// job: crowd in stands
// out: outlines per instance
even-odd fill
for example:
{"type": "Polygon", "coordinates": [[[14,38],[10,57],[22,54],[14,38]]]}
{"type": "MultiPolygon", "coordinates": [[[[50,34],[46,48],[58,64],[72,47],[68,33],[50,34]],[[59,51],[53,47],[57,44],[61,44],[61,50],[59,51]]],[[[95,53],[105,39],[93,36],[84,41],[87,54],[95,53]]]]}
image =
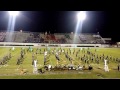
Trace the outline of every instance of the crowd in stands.
{"type": "Polygon", "coordinates": [[[70,39],[72,38],[67,34],[65,34],[65,38],[70,39]]]}
{"type": "Polygon", "coordinates": [[[0,42],[4,42],[6,34],[5,32],[0,32],[0,42]]]}
{"type": "MultiPolygon", "coordinates": [[[[78,40],[74,43],[79,44],[79,43],[82,44],[80,43],[87,44],[99,44],[104,43],[101,36],[99,37],[94,37],[93,34],[83,34],[85,33],[77,34],[74,38],[74,34],[71,35],[70,33],[66,33],[56,34],[57,33],[51,34],[47,34],[35,32],[26,32],[28,33],[26,37],[23,35],[23,37],[20,37],[24,39],[21,39],[21,42],[20,39],[18,40],[14,40],[14,37],[12,41],[18,42],[17,41],[20,43],[50,43],[55,44],[53,43],[58,44],[56,43],[61,44],[73,44],[71,43],[75,41],[72,40],[78,40]]],[[[6,33],[4,32],[0,32],[0,42],[4,42],[6,35],[6,33]]],[[[19,31],[12,34],[15,36],[19,35],[18,34],[16,34],[20,32],[19,31]]],[[[22,33],[24,33],[23,31],[22,33]]]]}

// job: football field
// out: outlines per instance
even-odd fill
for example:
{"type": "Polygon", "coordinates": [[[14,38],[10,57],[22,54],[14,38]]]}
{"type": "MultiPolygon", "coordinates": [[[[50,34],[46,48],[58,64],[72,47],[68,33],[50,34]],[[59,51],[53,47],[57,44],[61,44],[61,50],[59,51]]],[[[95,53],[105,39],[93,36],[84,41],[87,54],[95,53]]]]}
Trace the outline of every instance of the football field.
{"type": "Polygon", "coordinates": [[[101,79],[116,78],[120,78],[120,71],[118,71],[118,67],[120,56],[120,48],[79,48],[62,48],[58,47],[52,48],[31,47],[32,49],[30,52],[29,47],[25,47],[23,48],[19,47],[15,47],[14,51],[13,49],[9,47],[0,47],[0,79],[101,79]],[[52,65],[52,67],[59,66],[63,67],[62,66],[71,64],[71,62],[76,67],[79,65],[84,65],[86,69],[84,70],[60,70],[52,71],[54,70],[49,71],[45,71],[45,73],[43,73],[33,74],[33,70],[32,59],[33,54],[35,55],[35,59],[38,61],[37,64],[37,68],[39,69],[43,67],[44,65],[44,51],[48,51],[48,58],[46,64],[47,65],[52,65]],[[105,72],[104,67],[104,62],[103,55],[104,53],[104,58],[109,57],[107,58],[109,62],[108,61],[109,72],[105,72]],[[24,58],[19,62],[18,63],[18,58],[22,57],[21,56],[21,50],[25,50],[24,58]],[[55,53],[51,52],[53,51],[57,52],[56,51],[60,52],[59,56],[60,60],[59,63],[55,56],[55,53]],[[66,58],[65,53],[68,53],[69,57],[73,60],[70,60],[66,58]],[[93,70],[88,70],[88,65],[91,65],[93,68],[93,70]],[[5,57],[10,55],[11,52],[11,58],[9,59],[5,59],[5,57]],[[85,56],[88,59],[82,60],[81,58],[85,56]],[[88,51],[94,55],[88,54],[88,51]],[[23,74],[22,71],[27,72],[23,74]],[[98,56],[98,62],[96,59],[98,56]],[[91,58],[93,57],[94,57],[92,61],[91,58]],[[64,53],[63,51],[64,49],[64,53]],[[95,55],[95,57],[93,56],[95,55]]]}

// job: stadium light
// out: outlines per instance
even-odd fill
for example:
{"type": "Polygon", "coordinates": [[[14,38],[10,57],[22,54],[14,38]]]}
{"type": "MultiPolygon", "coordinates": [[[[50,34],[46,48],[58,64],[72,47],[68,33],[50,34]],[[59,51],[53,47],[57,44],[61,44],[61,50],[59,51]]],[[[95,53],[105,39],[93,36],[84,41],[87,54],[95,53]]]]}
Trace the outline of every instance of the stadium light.
{"type": "Polygon", "coordinates": [[[7,34],[6,41],[10,41],[11,42],[13,37],[12,36],[12,35],[14,31],[16,18],[19,13],[19,11],[8,11],[9,15],[9,19],[8,23],[7,32],[11,32],[10,33],[8,36],[7,34]]]}
{"type": "MultiPolygon", "coordinates": [[[[85,11],[81,11],[77,13],[77,23],[75,31],[75,34],[76,36],[79,30],[80,33],[82,30],[82,26],[83,22],[86,18],[86,12],[85,11]]],[[[74,42],[76,42],[75,36],[74,37],[74,42]]]]}
{"type": "Polygon", "coordinates": [[[85,11],[81,11],[77,14],[78,20],[82,21],[85,20],[86,16],[86,15],[85,11]]]}
{"type": "Polygon", "coordinates": [[[86,18],[86,12],[84,11],[80,11],[79,13],[78,11],[77,17],[78,21],[77,19],[76,32],[79,31],[77,30],[82,31],[82,26],[83,22],[86,18]],[[80,27],[80,28],[79,29],[79,27],[80,27]]]}
{"type": "Polygon", "coordinates": [[[19,11],[8,11],[11,16],[17,16],[19,13],[19,11]]]}

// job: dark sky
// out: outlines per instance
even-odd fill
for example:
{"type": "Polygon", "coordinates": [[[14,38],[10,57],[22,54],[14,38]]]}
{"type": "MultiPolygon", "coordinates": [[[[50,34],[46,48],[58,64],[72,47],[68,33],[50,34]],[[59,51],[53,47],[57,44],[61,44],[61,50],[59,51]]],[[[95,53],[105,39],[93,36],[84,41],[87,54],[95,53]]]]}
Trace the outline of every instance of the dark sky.
{"type": "MultiPolygon", "coordinates": [[[[77,23],[77,16],[78,11],[20,11],[20,15],[18,16],[17,17],[15,25],[15,31],[17,31],[21,29],[24,31],[42,32],[49,31],[52,33],[56,32],[60,33],[71,32],[75,32],[75,28],[77,23]]],[[[120,41],[120,33],[118,29],[119,29],[117,21],[117,17],[115,12],[99,11],[86,11],[87,16],[84,22],[83,23],[82,32],[85,33],[94,33],[98,32],[104,37],[109,37],[113,38],[113,41],[120,41]]],[[[8,25],[9,15],[7,11],[0,11],[0,30],[6,30],[8,25]]]]}

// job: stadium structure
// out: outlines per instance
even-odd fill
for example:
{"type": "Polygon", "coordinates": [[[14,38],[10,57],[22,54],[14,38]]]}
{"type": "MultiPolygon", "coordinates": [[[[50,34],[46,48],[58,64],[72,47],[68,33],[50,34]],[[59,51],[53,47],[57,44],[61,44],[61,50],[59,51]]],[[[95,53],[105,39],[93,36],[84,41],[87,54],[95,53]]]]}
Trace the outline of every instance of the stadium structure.
{"type": "Polygon", "coordinates": [[[86,33],[74,34],[73,32],[69,33],[56,33],[52,34],[45,32],[46,33],[35,32],[31,32],[25,31],[19,30],[21,31],[8,32],[2,31],[4,32],[0,32],[0,46],[59,46],[63,47],[61,46],[70,47],[106,47],[110,46],[111,38],[102,38],[100,34],[98,33],[86,33]],[[11,37],[12,39],[11,40],[7,39],[10,33],[12,33],[12,37],[11,37]]]}
{"type": "MultiPolygon", "coordinates": [[[[52,34],[45,32],[46,33],[24,31],[20,30],[20,31],[9,32],[3,31],[0,32],[0,51],[1,55],[0,59],[0,78],[7,78],[5,77],[7,74],[8,78],[20,78],[22,77],[18,75],[26,75],[23,77],[28,78],[27,75],[33,75],[29,78],[42,78],[42,77],[43,76],[39,77],[40,74],[44,74],[45,72],[46,78],[49,78],[78,78],[106,78],[101,76],[103,74],[111,78],[115,78],[113,73],[118,73],[115,75],[119,75],[119,73],[117,70],[117,65],[120,61],[119,56],[119,49],[113,48],[109,48],[112,46],[110,45],[111,39],[109,38],[102,38],[100,34],[98,33],[86,33],[74,34],[73,32],[69,33],[56,33],[52,34]],[[79,73],[87,73],[91,71],[91,75],[85,76],[84,75],[80,76],[78,75],[82,75],[79,73]],[[11,39],[8,39],[8,36],[12,34],[11,39]],[[107,64],[105,64],[104,59],[109,65],[109,70],[107,64]],[[55,77],[53,73],[57,73],[55,77]],[[38,76],[36,77],[34,75],[38,74],[38,76]],[[9,76],[11,75],[15,76],[13,77],[9,76]],[[39,62],[37,63],[34,65],[35,62],[39,62]],[[108,74],[105,72],[109,72],[108,74]],[[89,71],[84,71],[87,70],[89,71]],[[97,72],[97,77],[96,75],[97,72]]],[[[119,76],[115,77],[119,78],[119,76]]]]}
{"type": "Polygon", "coordinates": [[[78,22],[77,24],[75,33],[71,32],[72,33],[57,33],[37,32],[19,31],[14,31],[15,21],[15,16],[19,14],[16,10],[16,12],[11,11],[9,12],[10,14],[11,20],[6,31],[4,30],[0,31],[0,78],[30,78],[52,78],[52,79],[56,78],[69,79],[74,78],[72,79],[89,78],[120,78],[120,53],[119,55],[120,49],[118,48],[114,48],[114,47],[118,47],[118,45],[113,47],[111,43],[111,38],[103,38],[99,33],[77,33],[78,27],[80,23],[81,22],[86,18],[85,13],[81,12],[78,15],[78,22]]]}

